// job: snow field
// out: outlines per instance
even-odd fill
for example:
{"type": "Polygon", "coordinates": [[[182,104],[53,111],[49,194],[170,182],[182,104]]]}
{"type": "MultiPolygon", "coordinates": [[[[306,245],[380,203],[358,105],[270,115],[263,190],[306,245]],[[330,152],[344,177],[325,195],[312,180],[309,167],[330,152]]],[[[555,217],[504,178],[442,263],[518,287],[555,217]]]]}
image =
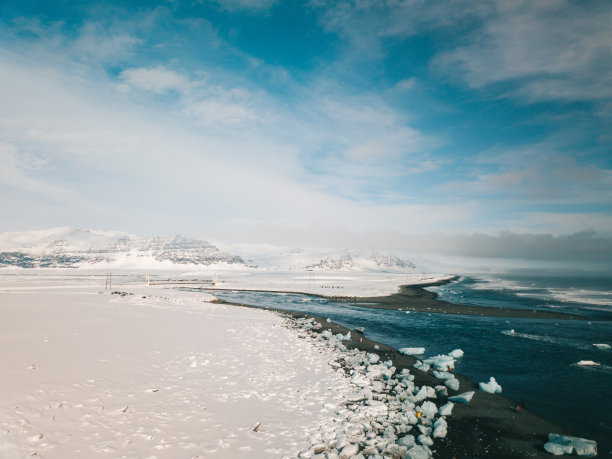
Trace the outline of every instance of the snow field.
{"type": "Polygon", "coordinates": [[[142,287],[125,295],[100,294],[87,288],[66,293],[43,291],[1,293],[0,308],[4,319],[0,325],[0,344],[4,376],[0,382],[0,456],[9,459],[31,456],[53,458],[76,457],[138,457],[147,458],[204,457],[272,457],[295,456],[313,432],[333,418],[335,408],[351,389],[349,381],[327,363],[335,358],[335,352],[283,325],[284,320],[270,312],[208,303],[204,295],[142,287]]]}
{"type": "Polygon", "coordinates": [[[401,285],[423,285],[451,278],[454,276],[416,273],[341,272],[276,271],[254,270],[230,270],[226,271],[209,269],[183,273],[185,277],[211,277],[213,273],[218,273],[218,282],[215,288],[221,290],[245,290],[302,293],[330,297],[368,297],[385,296],[398,293],[401,285]]]}

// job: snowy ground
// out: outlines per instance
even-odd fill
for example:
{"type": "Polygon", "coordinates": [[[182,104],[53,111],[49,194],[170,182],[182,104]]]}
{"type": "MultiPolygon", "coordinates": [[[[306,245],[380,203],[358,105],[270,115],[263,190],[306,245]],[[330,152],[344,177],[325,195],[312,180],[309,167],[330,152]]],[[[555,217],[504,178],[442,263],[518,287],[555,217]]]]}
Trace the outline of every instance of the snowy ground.
{"type": "Polygon", "coordinates": [[[3,376],[0,380],[0,458],[44,457],[135,457],[164,458],[187,457],[276,457],[294,454],[308,446],[308,436],[331,418],[330,408],[351,389],[347,379],[327,364],[337,352],[300,336],[282,325],[282,319],[269,312],[207,303],[207,294],[193,294],[143,286],[124,289],[136,295],[121,296],[101,293],[100,280],[80,281],[36,278],[3,277],[0,289],[0,362],[3,376]],[[261,426],[256,433],[251,427],[260,420],[261,426]]]}
{"type": "Polygon", "coordinates": [[[217,284],[215,288],[233,290],[259,290],[303,293],[327,296],[369,297],[390,295],[398,292],[401,285],[413,285],[426,284],[452,278],[454,276],[416,273],[331,272],[283,271],[251,270],[230,270],[226,271],[200,271],[185,273],[185,278],[200,276],[212,278],[213,274],[217,274],[217,284]]]}

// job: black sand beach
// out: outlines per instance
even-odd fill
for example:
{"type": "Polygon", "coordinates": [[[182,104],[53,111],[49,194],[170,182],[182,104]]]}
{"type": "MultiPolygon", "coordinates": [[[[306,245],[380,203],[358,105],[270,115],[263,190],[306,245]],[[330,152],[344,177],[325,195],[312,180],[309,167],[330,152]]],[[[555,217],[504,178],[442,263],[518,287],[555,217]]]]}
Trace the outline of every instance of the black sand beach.
{"type": "Polygon", "coordinates": [[[426,287],[442,285],[452,282],[454,279],[447,280],[413,286],[400,286],[400,292],[385,297],[356,298],[342,297],[334,298],[334,302],[349,302],[355,306],[371,308],[388,309],[423,312],[443,314],[454,314],[476,316],[483,316],[517,318],[567,320],[585,320],[585,317],[578,315],[558,312],[538,310],[534,309],[530,310],[497,307],[475,306],[464,304],[454,304],[439,299],[436,293],[425,290],[426,287]]]}
{"type": "MultiPolygon", "coordinates": [[[[297,294],[325,298],[336,303],[349,303],[353,306],[376,309],[398,310],[442,314],[449,314],[475,316],[504,317],[522,319],[574,320],[594,320],[583,316],[575,314],[534,309],[519,309],[498,307],[476,306],[465,304],[454,304],[439,299],[437,294],[424,289],[428,287],[442,285],[452,282],[455,278],[418,285],[402,285],[398,293],[379,297],[364,297],[328,296],[296,291],[281,291],[252,289],[244,290],[234,288],[230,290],[235,291],[297,294]]],[[[221,289],[217,287],[199,287],[198,290],[214,292],[221,289]]]]}
{"type": "MultiPolygon", "coordinates": [[[[516,413],[513,408],[516,402],[500,394],[490,394],[479,390],[478,385],[462,375],[455,375],[461,384],[458,391],[449,390],[449,396],[469,391],[477,391],[469,405],[456,404],[452,415],[447,420],[449,428],[447,437],[436,441],[433,456],[441,458],[486,458],[515,459],[529,457],[551,457],[543,448],[550,432],[569,436],[573,434],[559,425],[532,412],[526,406],[516,413]]],[[[583,317],[566,314],[457,305],[438,300],[436,294],[425,290],[422,286],[413,287],[404,286],[398,294],[375,298],[342,298],[341,301],[370,308],[399,309],[448,314],[485,315],[520,318],[583,320],[583,317]]],[[[441,382],[432,375],[413,368],[416,358],[404,355],[384,344],[370,340],[357,330],[351,330],[351,340],[343,343],[350,349],[354,348],[379,355],[383,361],[391,359],[398,372],[407,367],[414,376],[416,385],[437,385],[441,382]]],[[[329,329],[334,333],[346,334],[349,329],[318,316],[303,313],[269,309],[285,317],[293,319],[312,317],[324,326],[318,332],[329,329]]],[[[256,306],[218,301],[222,303],[246,307],[256,306]]]]}
{"type": "MultiPolygon", "coordinates": [[[[572,434],[558,425],[524,408],[517,412],[513,411],[514,401],[500,394],[490,394],[479,390],[477,384],[460,375],[455,375],[461,384],[458,391],[449,390],[449,396],[469,391],[477,391],[470,404],[456,404],[452,415],[447,418],[449,428],[447,438],[436,439],[433,457],[442,458],[470,459],[481,458],[516,459],[530,457],[550,458],[543,448],[550,432],[568,435],[572,434]]],[[[384,344],[370,340],[358,331],[351,330],[351,340],[343,343],[349,349],[354,348],[379,355],[382,360],[392,360],[398,372],[407,367],[415,377],[414,384],[434,386],[441,382],[432,375],[413,368],[416,358],[404,355],[384,344]]],[[[313,317],[324,326],[318,332],[329,329],[335,334],[340,333],[345,334],[350,330],[337,324],[328,322],[322,317],[284,311],[277,311],[280,315],[292,318],[313,317]]]]}

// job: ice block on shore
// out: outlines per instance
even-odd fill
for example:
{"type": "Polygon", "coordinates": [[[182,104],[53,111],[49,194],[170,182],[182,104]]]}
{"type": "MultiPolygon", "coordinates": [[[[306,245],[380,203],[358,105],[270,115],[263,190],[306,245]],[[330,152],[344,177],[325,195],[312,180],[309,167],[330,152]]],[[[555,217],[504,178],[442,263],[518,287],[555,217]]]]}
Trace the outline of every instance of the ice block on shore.
{"type": "Polygon", "coordinates": [[[569,436],[564,436],[553,433],[549,433],[549,441],[544,445],[544,449],[548,452],[554,455],[575,454],[579,456],[589,457],[593,457],[597,456],[597,445],[595,441],[569,436]]]}
{"type": "Polygon", "coordinates": [[[398,349],[399,352],[405,355],[421,355],[425,353],[425,348],[421,347],[412,347],[414,348],[404,347],[406,348],[402,348],[398,349]]]}
{"type": "Polygon", "coordinates": [[[488,383],[480,382],[479,385],[480,390],[493,394],[496,393],[500,393],[502,392],[502,388],[496,381],[494,377],[491,377],[489,382],[488,383]]]}

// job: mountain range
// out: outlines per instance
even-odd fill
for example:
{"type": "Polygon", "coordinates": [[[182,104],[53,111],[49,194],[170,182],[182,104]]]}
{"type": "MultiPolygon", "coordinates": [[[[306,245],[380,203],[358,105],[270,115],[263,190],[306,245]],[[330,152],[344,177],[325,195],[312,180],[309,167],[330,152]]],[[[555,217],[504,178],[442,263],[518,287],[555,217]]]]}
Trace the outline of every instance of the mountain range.
{"type": "Polygon", "coordinates": [[[305,249],[294,249],[288,250],[271,246],[257,249],[243,245],[238,247],[239,251],[244,250],[248,255],[246,264],[243,257],[222,249],[206,241],[177,235],[169,238],[142,238],[126,233],[113,231],[85,230],[62,227],[48,230],[0,233],[0,267],[37,268],[106,268],[160,269],[208,267],[242,269],[383,272],[415,272],[415,264],[391,254],[378,252],[305,249]],[[253,257],[252,250],[257,250],[257,256],[253,257]]]}

